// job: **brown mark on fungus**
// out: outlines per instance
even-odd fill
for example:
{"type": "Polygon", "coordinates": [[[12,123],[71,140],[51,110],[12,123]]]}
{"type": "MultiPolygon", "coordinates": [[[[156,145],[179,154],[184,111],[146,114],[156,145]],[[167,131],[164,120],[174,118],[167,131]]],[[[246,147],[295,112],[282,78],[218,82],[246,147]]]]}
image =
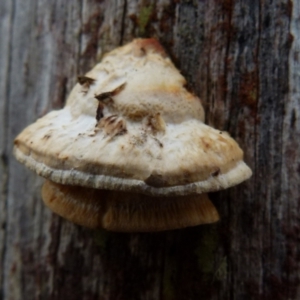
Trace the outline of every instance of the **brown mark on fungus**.
{"type": "Polygon", "coordinates": [[[60,110],[52,111],[23,130],[15,139],[14,152],[15,157],[29,168],[47,179],[42,190],[42,197],[47,206],[61,216],[75,223],[92,228],[103,228],[115,231],[155,231],[166,230],[216,222],[219,218],[218,212],[207,196],[207,192],[221,190],[238,184],[251,177],[251,171],[243,160],[243,152],[235,141],[227,134],[220,135],[220,131],[204,124],[204,111],[199,99],[185,88],[186,81],[170,60],[160,44],[154,39],[137,39],[132,42],[116,49],[105,55],[101,62],[85,75],[78,78],[79,82],[72,91],[64,108],[60,110]],[[88,88],[88,93],[82,94],[82,85],[88,88]],[[51,132],[51,138],[44,138],[51,132]]]}
{"type": "Polygon", "coordinates": [[[97,123],[96,127],[99,129],[103,129],[106,134],[112,136],[120,135],[126,133],[127,129],[126,128],[126,124],[124,120],[123,119],[119,119],[117,115],[112,115],[101,119],[100,122],[97,123]]]}
{"type": "Polygon", "coordinates": [[[78,79],[78,83],[84,88],[82,91],[83,93],[87,93],[90,87],[95,81],[95,79],[85,76],[78,76],[77,79],[78,79]]]}
{"type": "MultiPolygon", "coordinates": [[[[96,120],[97,122],[101,119],[103,118],[103,113],[104,105],[100,102],[99,101],[98,106],[96,112],[96,120]]],[[[97,127],[97,124],[96,125],[97,127]]]]}
{"type": "Polygon", "coordinates": [[[154,115],[150,115],[147,119],[147,127],[151,130],[153,134],[155,134],[159,132],[164,133],[166,128],[165,128],[166,126],[164,121],[159,112],[154,115]]]}
{"type": "Polygon", "coordinates": [[[88,87],[94,83],[95,81],[95,79],[85,76],[78,76],[78,80],[79,84],[83,85],[87,85],[88,87]]]}
{"type": "Polygon", "coordinates": [[[97,95],[95,95],[95,97],[98,101],[102,101],[104,102],[108,100],[112,100],[112,97],[116,95],[122,91],[125,87],[126,84],[124,82],[123,84],[119,86],[113,90],[108,92],[104,92],[97,95]]]}
{"type": "Polygon", "coordinates": [[[219,175],[220,173],[220,168],[216,168],[216,170],[211,173],[212,177],[213,175],[214,177],[219,175]]]}

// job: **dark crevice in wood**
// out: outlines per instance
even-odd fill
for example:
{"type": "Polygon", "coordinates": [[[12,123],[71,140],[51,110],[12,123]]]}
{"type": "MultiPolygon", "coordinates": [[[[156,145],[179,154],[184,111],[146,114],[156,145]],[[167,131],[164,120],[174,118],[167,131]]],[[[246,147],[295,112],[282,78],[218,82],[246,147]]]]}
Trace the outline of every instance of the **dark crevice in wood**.
{"type": "Polygon", "coordinates": [[[3,231],[3,242],[4,242],[2,246],[3,248],[0,259],[0,265],[2,276],[0,276],[0,299],[4,299],[4,289],[5,267],[5,261],[6,253],[8,245],[7,240],[7,233],[6,226],[7,220],[4,220],[7,215],[6,210],[7,212],[7,208],[8,186],[8,160],[7,155],[3,154],[1,154],[1,159],[2,169],[4,174],[2,176],[3,181],[1,183],[1,195],[0,200],[4,202],[3,205],[4,210],[0,213],[2,213],[4,218],[3,222],[0,226],[1,226],[0,231],[3,231]]]}
{"type": "MultiPolygon", "coordinates": [[[[257,67],[256,68],[256,79],[257,77],[256,84],[256,111],[258,111],[259,100],[260,96],[260,70],[259,66],[260,60],[259,62],[260,52],[261,43],[262,25],[262,3],[258,0],[258,5],[259,9],[258,14],[258,34],[257,47],[255,61],[257,67]]],[[[254,129],[254,137],[255,145],[258,145],[258,139],[257,141],[258,133],[258,125],[257,116],[255,116],[254,129]]],[[[256,164],[252,164],[254,169],[253,170],[253,179],[251,179],[257,182],[256,171],[257,164],[255,163],[256,164]]],[[[254,147],[254,160],[256,163],[258,158],[257,153],[257,147],[258,146],[254,147]]]]}
{"type": "MultiPolygon", "coordinates": [[[[80,65],[81,58],[82,46],[82,40],[83,34],[81,29],[80,32],[79,31],[77,41],[78,45],[78,53],[76,61],[76,67],[77,77],[82,71],[80,65]]],[[[83,1],[85,0],[81,0],[79,1],[80,5],[79,11],[80,17],[80,28],[83,28],[83,1]]]]}
{"type": "Polygon", "coordinates": [[[290,120],[290,128],[291,130],[295,129],[296,122],[297,120],[297,113],[295,109],[295,107],[292,111],[292,114],[290,120]]]}
{"type": "Polygon", "coordinates": [[[57,286],[56,281],[57,283],[59,274],[61,274],[59,268],[58,254],[60,253],[59,248],[61,241],[61,236],[62,222],[66,222],[63,220],[58,216],[53,213],[52,217],[52,221],[50,230],[52,239],[49,248],[51,256],[51,258],[49,258],[53,273],[52,274],[53,289],[49,291],[51,296],[55,299],[60,299],[56,293],[60,292],[61,287],[57,286]]]}
{"type": "Polygon", "coordinates": [[[167,251],[166,250],[166,241],[164,238],[162,249],[162,253],[161,257],[162,257],[161,261],[160,276],[160,299],[164,299],[164,278],[165,274],[166,260],[167,251]]]}
{"type": "MultiPolygon", "coordinates": [[[[228,0],[224,3],[224,7],[225,13],[228,13],[227,30],[227,40],[225,53],[224,60],[225,58],[224,67],[224,86],[223,93],[224,91],[223,97],[225,104],[226,105],[228,101],[227,97],[228,95],[228,64],[230,49],[232,39],[233,31],[232,24],[232,20],[234,5],[233,0],[228,0]]],[[[228,131],[230,127],[231,120],[230,118],[228,123],[227,124],[227,128],[224,130],[228,131]]],[[[232,106],[230,106],[229,109],[229,116],[232,116],[232,106]]]]}
{"type": "Polygon", "coordinates": [[[120,40],[119,45],[123,45],[124,39],[125,29],[125,25],[127,10],[127,0],[124,0],[123,9],[121,25],[120,38],[120,40]]]}
{"type": "MultiPolygon", "coordinates": [[[[11,0],[11,9],[9,35],[10,36],[8,48],[8,55],[7,60],[8,62],[6,82],[6,96],[4,110],[4,130],[3,145],[5,145],[4,152],[5,153],[1,153],[1,162],[3,166],[4,176],[4,180],[1,185],[2,190],[1,193],[3,197],[1,197],[4,202],[4,208],[5,212],[1,212],[5,217],[5,221],[7,225],[12,221],[8,219],[7,208],[8,206],[9,182],[11,179],[9,176],[9,168],[10,160],[8,152],[11,147],[8,142],[9,140],[9,133],[10,123],[9,114],[10,110],[9,103],[11,88],[13,84],[12,75],[12,52],[14,35],[13,35],[16,24],[16,0],[11,0]]],[[[4,283],[8,280],[7,275],[7,270],[5,269],[6,263],[5,263],[8,251],[9,251],[8,232],[7,230],[4,230],[3,237],[3,250],[2,254],[0,258],[0,266],[2,269],[2,275],[0,285],[0,299],[5,299],[5,288],[4,283]]]]}

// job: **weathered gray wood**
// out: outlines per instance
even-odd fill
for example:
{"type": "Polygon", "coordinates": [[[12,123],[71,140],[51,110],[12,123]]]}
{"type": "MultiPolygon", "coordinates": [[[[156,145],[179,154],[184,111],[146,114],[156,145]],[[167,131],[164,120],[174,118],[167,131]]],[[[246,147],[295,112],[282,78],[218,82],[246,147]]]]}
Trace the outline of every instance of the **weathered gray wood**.
{"type": "Polygon", "coordinates": [[[0,0],[0,155],[0,300],[33,299],[193,299],[238,300],[257,299],[300,300],[300,220],[299,215],[300,187],[300,1],[276,0],[177,1],[123,0],[102,1],[82,0],[69,1],[59,0],[0,0]],[[40,187],[42,180],[16,162],[11,153],[14,136],[24,127],[49,110],[63,106],[66,96],[74,84],[77,76],[84,73],[98,61],[103,53],[138,36],[158,37],[189,82],[189,88],[201,97],[207,114],[207,122],[220,129],[229,131],[245,151],[245,159],[254,171],[252,179],[235,188],[210,195],[222,215],[222,221],[215,225],[151,234],[126,234],[87,230],[61,219],[45,208],[40,199],[40,187]]]}

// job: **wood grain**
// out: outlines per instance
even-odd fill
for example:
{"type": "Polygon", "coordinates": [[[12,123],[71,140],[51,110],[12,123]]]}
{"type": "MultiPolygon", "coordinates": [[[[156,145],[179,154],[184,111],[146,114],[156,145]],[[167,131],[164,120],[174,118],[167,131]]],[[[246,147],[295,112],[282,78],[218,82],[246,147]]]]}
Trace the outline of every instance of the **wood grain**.
{"type": "Polygon", "coordinates": [[[300,220],[299,216],[300,190],[300,2],[287,0],[246,1],[230,0],[223,1],[121,0],[77,0],[73,1],[53,0],[7,0],[0,2],[0,183],[0,299],[7,300],[29,299],[103,299],[160,299],[269,300],[300,300],[300,220]],[[255,173],[250,180],[234,188],[210,195],[220,212],[222,219],[218,224],[159,233],[127,234],[92,231],[72,224],[51,213],[42,203],[40,196],[41,179],[14,160],[12,153],[13,139],[24,127],[50,110],[61,108],[77,77],[90,69],[105,52],[138,37],[157,37],[190,83],[188,88],[200,96],[205,107],[207,122],[217,128],[228,131],[239,143],[245,152],[245,159],[255,173]]]}

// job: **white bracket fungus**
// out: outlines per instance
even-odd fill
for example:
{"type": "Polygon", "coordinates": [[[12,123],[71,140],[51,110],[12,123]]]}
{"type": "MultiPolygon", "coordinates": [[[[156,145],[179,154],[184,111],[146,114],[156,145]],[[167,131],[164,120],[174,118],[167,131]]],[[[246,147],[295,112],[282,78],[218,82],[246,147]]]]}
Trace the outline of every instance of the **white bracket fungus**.
{"type": "Polygon", "coordinates": [[[243,152],[230,136],[204,124],[204,112],[200,100],[185,88],[185,80],[166,55],[160,44],[155,39],[138,39],[105,55],[102,61],[84,76],[80,76],[63,109],[51,112],[23,130],[15,140],[14,154],[19,161],[40,175],[48,179],[43,188],[43,199],[52,210],[74,222],[88,227],[101,227],[117,231],[157,231],[214,222],[218,220],[218,213],[205,193],[227,188],[238,184],[251,176],[251,170],[243,161],[243,152]]]}

